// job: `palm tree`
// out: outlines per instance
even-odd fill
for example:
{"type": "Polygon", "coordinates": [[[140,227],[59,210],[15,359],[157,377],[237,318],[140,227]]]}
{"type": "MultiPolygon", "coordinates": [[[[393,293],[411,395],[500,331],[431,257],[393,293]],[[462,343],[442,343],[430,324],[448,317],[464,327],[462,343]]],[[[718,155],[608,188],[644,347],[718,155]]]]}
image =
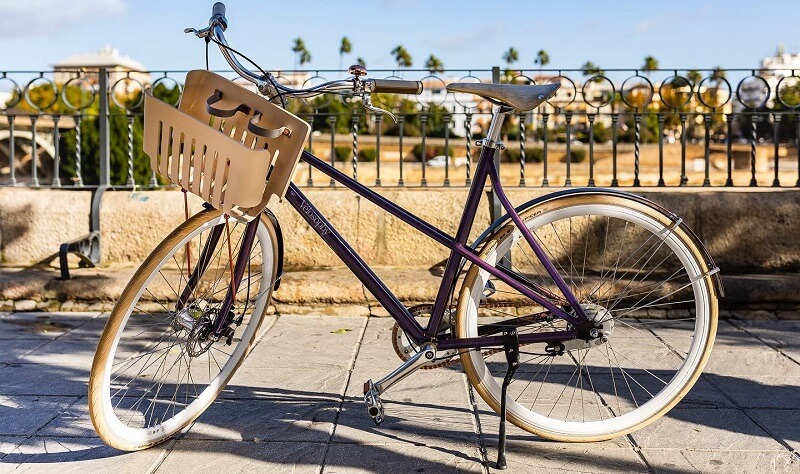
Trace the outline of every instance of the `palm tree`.
{"type": "Polygon", "coordinates": [[[535,60],[534,58],[534,63],[539,65],[540,71],[542,70],[540,69],[550,63],[550,58],[548,53],[544,50],[539,50],[537,53],[535,60]]]}
{"type": "Polygon", "coordinates": [[[293,45],[291,50],[295,53],[295,64],[294,69],[297,70],[297,63],[299,59],[300,59],[304,52],[308,55],[308,60],[310,60],[310,54],[308,54],[304,41],[301,37],[296,37],[293,41],[293,45]]]}
{"type": "Polygon", "coordinates": [[[430,74],[443,73],[445,69],[443,63],[440,58],[436,57],[435,55],[431,54],[425,62],[424,66],[428,70],[430,74]]]}
{"type": "Polygon", "coordinates": [[[402,45],[399,45],[390,51],[394,57],[398,67],[403,68],[407,68],[412,66],[413,64],[412,56],[410,54],[402,45]]]}
{"type": "Polygon", "coordinates": [[[356,59],[356,63],[362,66],[366,67],[366,61],[361,57],[357,57],[356,59]]]}
{"type": "Polygon", "coordinates": [[[591,61],[587,61],[582,65],[581,70],[584,76],[592,77],[598,75],[604,75],[604,71],[597,65],[591,61]]]}
{"type": "Polygon", "coordinates": [[[507,66],[504,74],[507,80],[511,74],[511,65],[516,62],[517,62],[519,58],[519,54],[517,50],[513,47],[509,47],[509,49],[503,54],[502,58],[506,63],[507,66]]]}
{"type": "Polygon", "coordinates": [[[652,71],[659,69],[659,62],[655,57],[651,56],[644,57],[644,63],[642,67],[648,77],[652,71]]]}
{"type": "Polygon", "coordinates": [[[340,55],[339,64],[339,70],[341,71],[343,68],[343,55],[348,54],[352,52],[352,45],[348,37],[344,36],[341,40],[339,51],[339,57],[340,55]]]}
{"type": "Polygon", "coordinates": [[[714,81],[721,81],[721,80],[726,78],[727,73],[726,72],[722,67],[718,65],[712,71],[711,75],[711,79],[714,81]]]}
{"type": "Polygon", "coordinates": [[[694,85],[696,86],[702,79],[702,74],[697,70],[691,70],[689,71],[688,71],[686,76],[689,81],[694,85]]]}

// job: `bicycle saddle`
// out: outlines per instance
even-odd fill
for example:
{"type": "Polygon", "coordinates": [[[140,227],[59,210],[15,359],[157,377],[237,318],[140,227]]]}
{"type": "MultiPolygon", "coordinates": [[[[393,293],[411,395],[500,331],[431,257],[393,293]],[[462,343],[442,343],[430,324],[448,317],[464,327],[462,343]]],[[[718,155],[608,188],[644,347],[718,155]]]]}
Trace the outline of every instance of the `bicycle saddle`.
{"type": "Polygon", "coordinates": [[[446,86],[446,89],[451,92],[460,92],[474,94],[489,100],[506,104],[520,111],[528,111],[536,107],[554,95],[560,84],[529,85],[499,84],[469,83],[453,83],[446,86]]]}

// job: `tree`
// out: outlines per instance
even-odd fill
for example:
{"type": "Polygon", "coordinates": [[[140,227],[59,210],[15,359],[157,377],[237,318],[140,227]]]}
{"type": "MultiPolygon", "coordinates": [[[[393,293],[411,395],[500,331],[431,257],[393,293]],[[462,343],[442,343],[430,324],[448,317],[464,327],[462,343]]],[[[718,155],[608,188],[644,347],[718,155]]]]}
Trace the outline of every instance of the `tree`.
{"type": "Polygon", "coordinates": [[[539,65],[540,69],[550,63],[550,58],[548,53],[544,50],[539,50],[537,53],[535,60],[534,58],[534,63],[539,65]]]}
{"type": "Polygon", "coordinates": [[[340,55],[339,64],[339,70],[343,70],[343,56],[352,52],[352,44],[347,36],[342,37],[339,49],[339,57],[340,55]]]}
{"type": "Polygon", "coordinates": [[[587,61],[582,65],[581,70],[584,76],[592,77],[598,75],[604,75],[605,72],[597,65],[591,61],[587,61]]]}
{"type": "Polygon", "coordinates": [[[431,54],[427,59],[424,66],[431,74],[442,73],[445,71],[444,65],[440,58],[436,57],[435,55],[431,54]]]}
{"type": "Polygon", "coordinates": [[[513,47],[509,47],[509,49],[503,54],[502,58],[506,63],[506,69],[504,74],[507,80],[512,75],[511,66],[513,63],[517,62],[519,58],[519,54],[517,50],[513,47]]]}
{"type": "Polygon", "coordinates": [[[514,47],[510,47],[502,56],[503,61],[505,61],[509,69],[512,64],[518,61],[519,57],[518,51],[514,47]]]}
{"type": "Polygon", "coordinates": [[[642,70],[644,70],[649,77],[651,72],[659,68],[659,62],[655,57],[651,56],[644,57],[644,63],[642,66],[642,70]]]}
{"type": "Polygon", "coordinates": [[[702,74],[697,70],[691,70],[689,71],[688,71],[686,76],[689,81],[694,85],[696,86],[702,79],[702,74]]]}
{"type": "Polygon", "coordinates": [[[399,45],[390,51],[394,57],[398,67],[403,68],[407,68],[413,66],[413,60],[410,54],[402,45],[399,45]]]}
{"type": "Polygon", "coordinates": [[[357,57],[356,59],[356,63],[362,66],[366,67],[366,61],[361,57],[357,57]]]}
{"type": "Polygon", "coordinates": [[[311,61],[311,56],[309,51],[308,51],[304,42],[301,37],[298,37],[293,40],[292,50],[295,54],[295,65],[294,69],[297,69],[297,62],[299,61],[301,65],[311,61]]]}
{"type": "Polygon", "coordinates": [[[712,70],[711,77],[712,81],[718,82],[726,78],[727,73],[726,72],[722,67],[718,65],[712,70]]]}

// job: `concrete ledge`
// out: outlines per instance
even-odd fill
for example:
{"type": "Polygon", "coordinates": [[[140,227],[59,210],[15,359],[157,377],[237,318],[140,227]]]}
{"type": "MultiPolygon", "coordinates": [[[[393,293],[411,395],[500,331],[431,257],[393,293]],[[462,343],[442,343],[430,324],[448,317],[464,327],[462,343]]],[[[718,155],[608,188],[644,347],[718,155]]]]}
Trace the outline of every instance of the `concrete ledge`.
{"type": "MultiPolygon", "coordinates": [[[[636,192],[664,206],[683,218],[706,244],[724,274],[748,274],[791,273],[800,271],[800,193],[794,189],[759,189],[639,188],[636,192]]],[[[0,188],[0,249],[4,266],[28,266],[56,253],[60,243],[80,237],[88,232],[89,192],[18,188],[0,188]]],[[[429,266],[446,258],[448,253],[446,249],[348,190],[316,188],[304,191],[370,265],[404,267],[429,266]]],[[[101,239],[103,263],[138,265],[163,238],[184,219],[182,192],[162,190],[132,193],[123,191],[106,193],[101,206],[101,239]]],[[[419,189],[378,188],[378,192],[448,233],[455,232],[467,192],[466,188],[441,188],[419,189]]],[[[291,269],[310,269],[341,266],[340,262],[298,214],[289,205],[278,205],[274,210],[280,220],[285,238],[285,265],[291,269]]],[[[508,188],[508,194],[514,204],[521,204],[557,189],[527,188],[508,188]]],[[[484,198],[477,213],[472,238],[476,237],[489,223],[488,203],[484,198]]],[[[191,212],[200,210],[200,200],[192,197],[191,212]]]]}
{"type": "MultiPolygon", "coordinates": [[[[0,269],[0,311],[110,311],[136,268],[119,266],[76,270],[72,280],[58,280],[58,270],[50,268],[0,269]]],[[[322,269],[324,270],[286,272],[279,290],[273,294],[273,311],[284,314],[353,315],[388,317],[388,313],[365,290],[359,281],[347,269],[322,269]]],[[[722,276],[727,295],[721,302],[723,317],[747,313],[751,319],[797,319],[800,306],[800,274],[780,274],[776,275],[750,275],[722,276]]],[[[409,305],[433,302],[440,279],[425,268],[377,267],[376,271],[400,300],[409,305]]],[[[665,317],[661,313],[652,317],[665,317]]]]}

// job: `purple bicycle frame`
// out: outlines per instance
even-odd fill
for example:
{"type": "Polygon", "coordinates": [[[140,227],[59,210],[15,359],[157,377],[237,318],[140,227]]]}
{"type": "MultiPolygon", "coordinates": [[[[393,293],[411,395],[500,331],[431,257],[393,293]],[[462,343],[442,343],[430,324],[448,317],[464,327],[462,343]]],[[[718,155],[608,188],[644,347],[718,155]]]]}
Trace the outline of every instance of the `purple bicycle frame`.
{"type": "MultiPolygon", "coordinates": [[[[315,231],[394,318],[402,329],[417,343],[436,341],[436,333],[447,306],[451,290],[451,283],[459,270],[462,258],[476,265],[550,311],[553,315],[569,322],[575,327],[588,320],[575,296],[524,223],[504,193],[493,160],[495,150],[484,146],[467,199],[464,211],[455,236],[451,236],[409,212],[324,162],[305,150],[300,158],[310,165],[442,245],[451,250],[427,328],[423,328],[367,264],[308,199],[296,185],[290,183],[286,198],[315,231]],[[521,282],[506,270],[489,264],[481,259],[475,251],[466,245],[487,177],[491,181],[494,192],[510,217],[576,314],[571,314],[521,282]]],[[[484,337],[447,339],[437,342],[440,349],[472,348],[498,346],[503,346],[501,335],[484,337]]],[[[534,334],[519,334],[520,343],[551,342],[560,342],[576,338],[576,330],[568,330],[534,334]]]]}

